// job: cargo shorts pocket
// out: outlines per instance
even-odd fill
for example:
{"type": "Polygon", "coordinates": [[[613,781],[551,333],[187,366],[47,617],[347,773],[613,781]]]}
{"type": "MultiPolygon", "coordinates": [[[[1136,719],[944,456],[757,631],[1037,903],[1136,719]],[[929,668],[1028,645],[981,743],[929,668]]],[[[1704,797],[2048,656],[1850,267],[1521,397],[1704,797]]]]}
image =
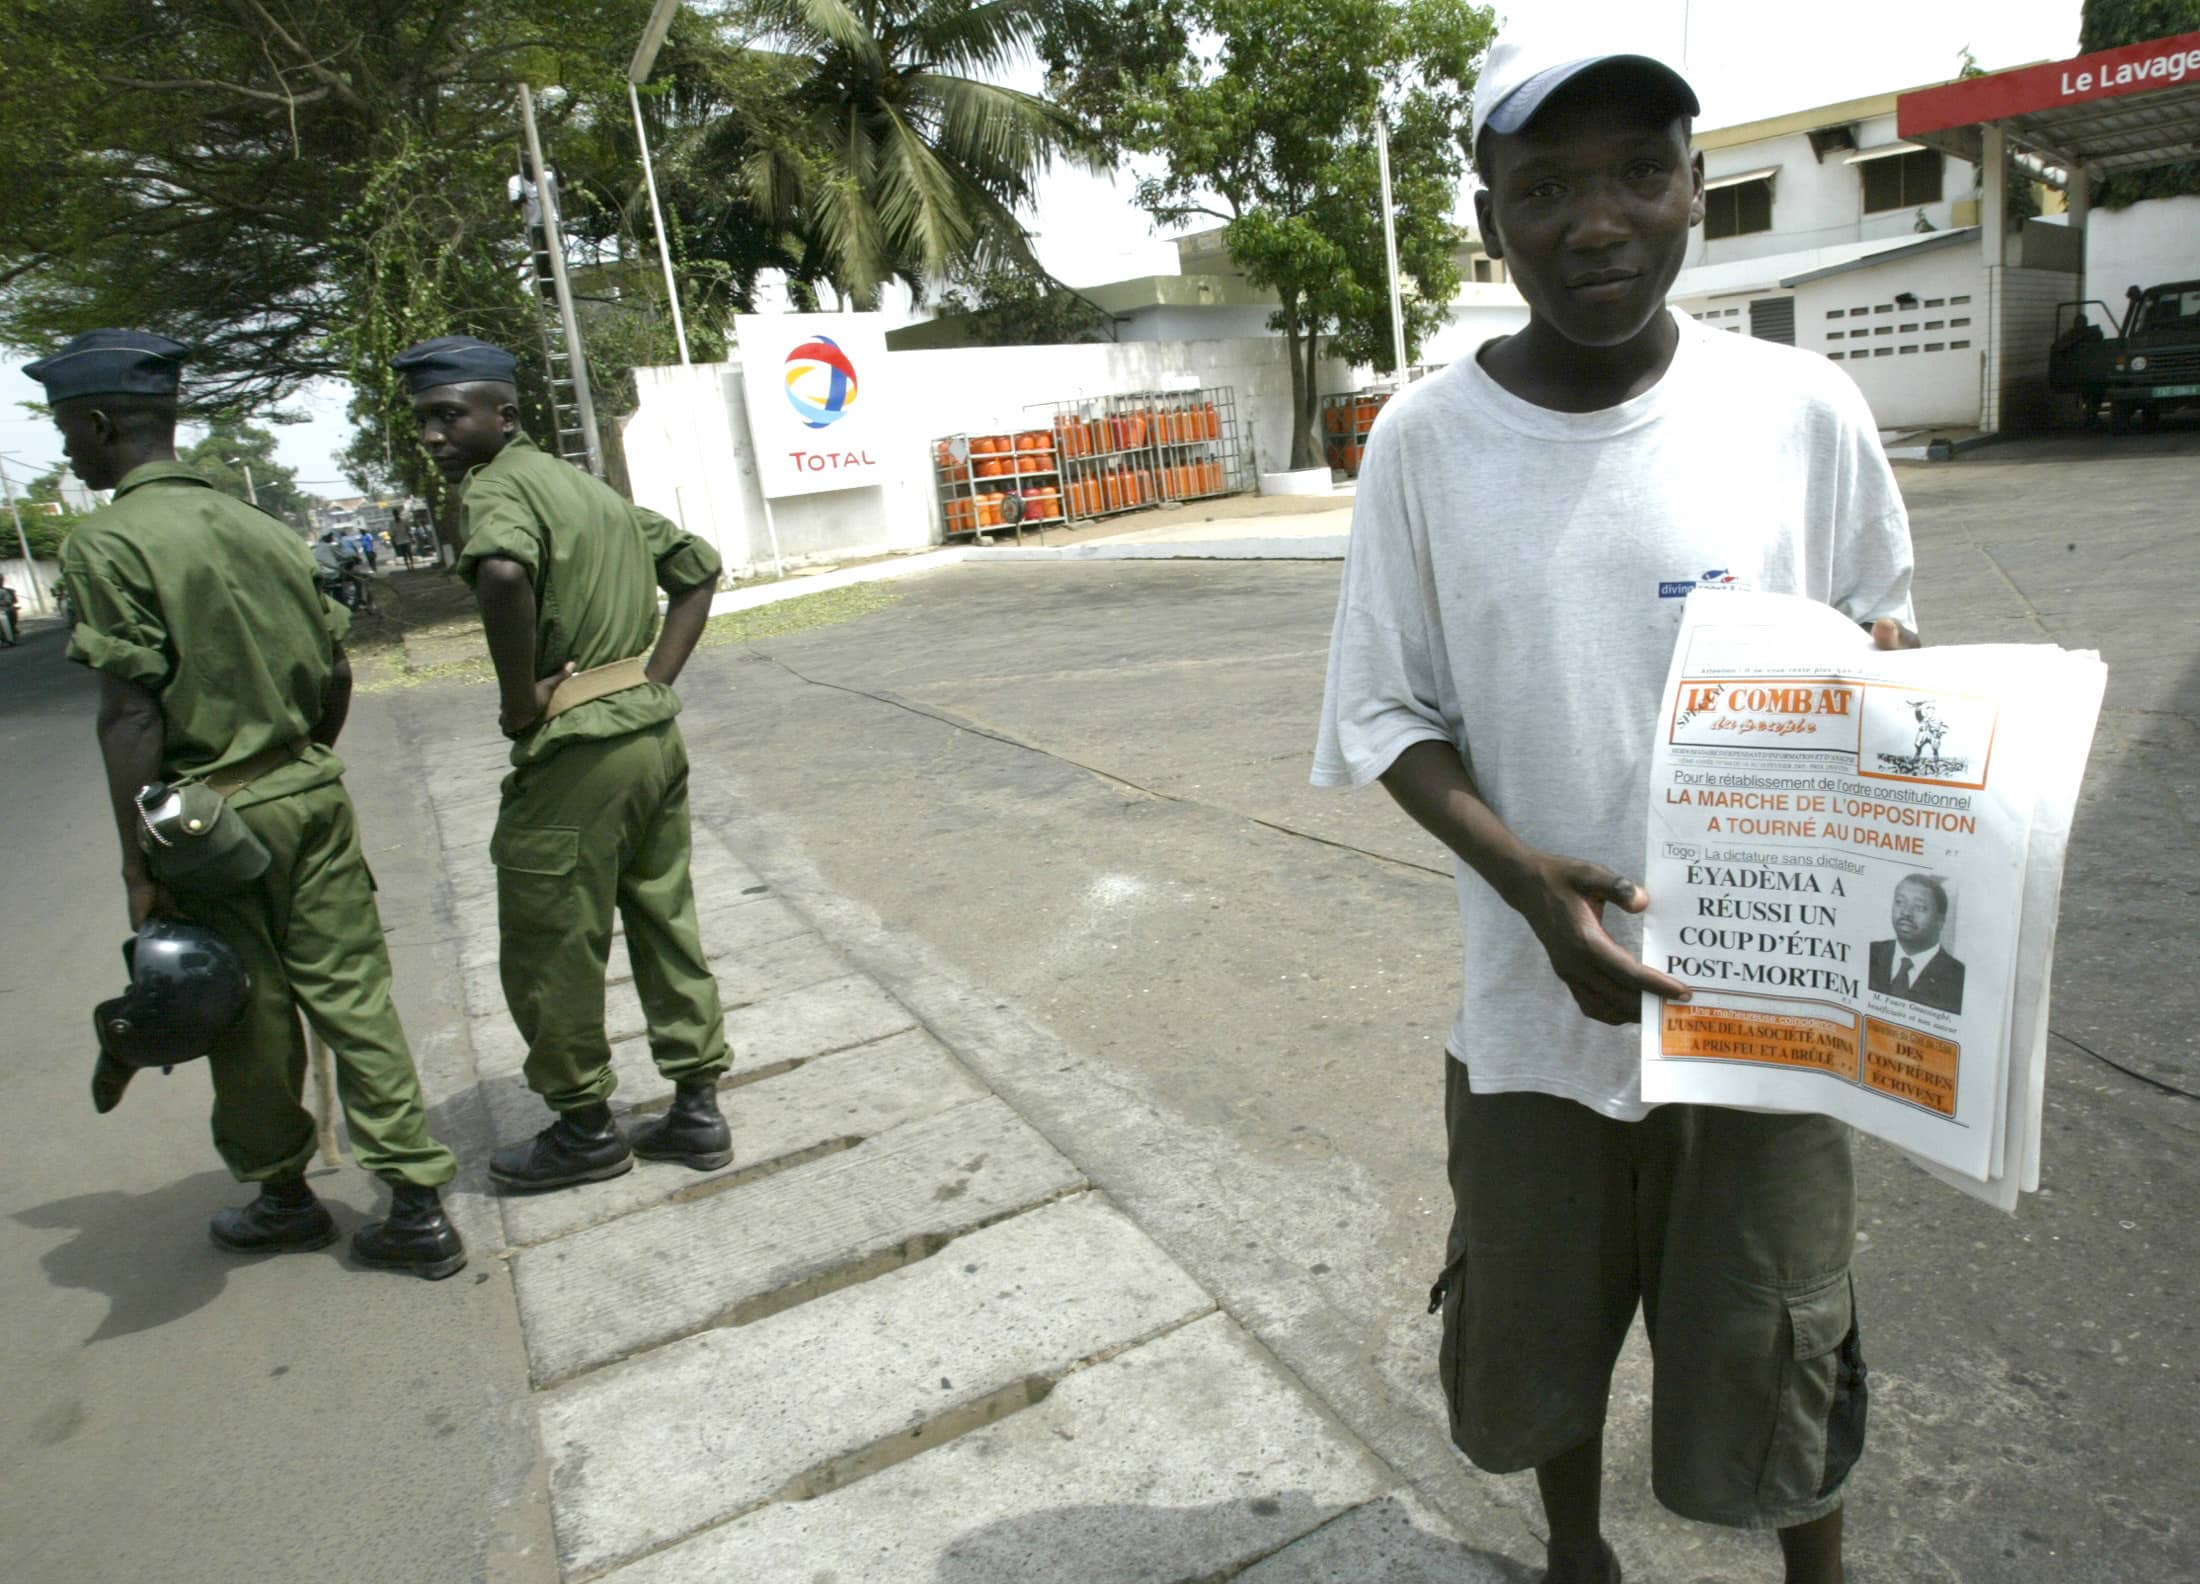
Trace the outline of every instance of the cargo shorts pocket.
{"type": "Polygon", "coordinates": [[[490,844],[490,858],[496,868],[520,873],[554,877],[570,875],[577,866],[580,829],[571,827],[500,828],[493,833],[490,844]]]}
{"type": "Polygon", "coordinates": [[[1759,1498],[1771,1509],[1823,1500],[1838,1491],[1862,1452],[1868,1404],[1868,1372],[1863,1361],[1852,1277],[1846,1273],[1827,1283],[1785,1296],[1791,1341],[1759,1498]]]}

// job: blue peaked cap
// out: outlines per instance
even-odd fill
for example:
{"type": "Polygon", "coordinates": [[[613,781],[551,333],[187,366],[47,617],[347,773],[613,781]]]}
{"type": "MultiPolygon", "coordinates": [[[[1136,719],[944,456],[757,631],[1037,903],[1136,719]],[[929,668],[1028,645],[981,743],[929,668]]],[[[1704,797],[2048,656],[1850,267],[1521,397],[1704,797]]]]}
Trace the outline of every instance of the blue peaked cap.
{"type": "Polygon", "coordinates": [[[50,404],[82,397],[112,395],[175,397],[180,383],[180,366],[191,350],[183,343],[154,333],[119,329],[96,329],[77,336],[51,355],[27,365],[22,372],[43,384],[50,404]]]}
{"type": "Polygon", "coordinates": [[[517,359],[513,354],[490,343],[468,336],[445,336],[418,343],[391,358],[389,366],[405,375],[413,395],[440,386],[480,381],[515,383],[517,359]]]}

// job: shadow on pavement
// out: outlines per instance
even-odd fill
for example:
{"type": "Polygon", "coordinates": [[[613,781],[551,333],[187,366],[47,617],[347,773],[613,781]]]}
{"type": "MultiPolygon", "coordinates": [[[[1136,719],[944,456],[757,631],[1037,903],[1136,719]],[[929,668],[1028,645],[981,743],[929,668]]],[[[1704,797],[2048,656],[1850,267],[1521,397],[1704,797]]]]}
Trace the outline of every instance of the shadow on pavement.
{"type": "Polygon", "coordinates": [[[1108,1577],[1173,1578],[1192,1559],[1281,1530],[1302,1535],[1264,1560],[1229,1576],[1254,1584],[1501,1584],[1534,1584],[1538,1571],[1505,1557],[1443,1538],[1415,1525],[1400,1503],[1389,1497],[1337,1517],[1301,1490],[1192,1507],[1110,1504],[1055,1507],[988,1524],[958,1539],[939,1560],[935,1584],[1020,1584],[1034,1578],[1062,1578],[1065,1558],[1105,1559],[1108,1577]]]}
{"type": "MultiPolygon", "coordinates": [[[[211,1245],[205,1223],[217,1208],[249,1198],[249,1191],[219,1170],[202,1173],[145,1193],[107,1191],[64,1198],[15,1213],[14,1220],[35,1229],[69,1231],[75,1235],[41,1255],[40,1263],[52,1285],[102,1294],[109,1302],[108,1314],[84,1342],[84,1346],[157,1328],[195,1312],[220,1296],[231,1273],[255,1257],[230,1255],[211,1245]]],[[[342,1226],[348,1218],[341,1205],[330,1206],[342,1226]]],[[[327,1251],[334,1258],[342,1244],[327,1251]]]]}

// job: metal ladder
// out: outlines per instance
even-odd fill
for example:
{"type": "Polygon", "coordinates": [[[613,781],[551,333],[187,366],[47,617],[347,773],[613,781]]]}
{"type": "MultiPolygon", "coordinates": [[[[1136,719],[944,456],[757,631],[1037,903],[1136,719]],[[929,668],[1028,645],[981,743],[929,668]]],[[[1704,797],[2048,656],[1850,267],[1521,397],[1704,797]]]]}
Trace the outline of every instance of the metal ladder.
{"type": "MultiPolygon", "coordinates": [[[[588,471],[590,462],[585,429],[581,421],[570,352],[563,333],[543,211],[539,196],[519,208],[529,250],[548,387],[549,414],[554,435],[553,450],[561,457],[588,471]]],[[[528,171],[523,155],[518,169],[523,192],[527,189],[528,171]]]]}

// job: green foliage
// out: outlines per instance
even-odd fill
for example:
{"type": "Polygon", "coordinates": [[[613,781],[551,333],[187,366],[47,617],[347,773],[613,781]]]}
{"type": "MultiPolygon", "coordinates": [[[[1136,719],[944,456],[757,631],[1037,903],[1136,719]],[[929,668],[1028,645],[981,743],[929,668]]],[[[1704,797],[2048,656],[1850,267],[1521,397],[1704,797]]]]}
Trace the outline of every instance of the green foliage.
{"type": "MultiPolygon", "coordinates": [[[[0,192],[0,343],[36,349],[95,325],[156,327],[194,345],[185,395],[202,412],[264,413],[313,379],[350,381],[359,432],[345,465],[360,486],[441,496],[386,358],[415,339],[475,333],[522,353],[522,390],[540,395],[540,311],[525,285],[527,250],[505,186],[518,167],[517,84],[535,85],[543,144],[562,181],[579,312],[607,417],[631,396],[622,365],[676,357],[623,74],[651,0],[11,0],[0,12],[0,192]]],[[[936,280],[957,262],[1031,263],[1016,213],[1051,160],[1097,157],[1076,120],[1045,100],[989,84],[1085,0],[734,0],[706,11],[680,9],[644,102],[690,336],[699,357],[722,356],[731,313],[749,307],[760,270],[787,269],[799,300],[826,290],[867,305],[887,279],[936,280]]]]}
{"type": "Polygon", "coordinates": [[[1052,345],[1113,341],[1112,317],[1093,302],[1043,273],[1010,266],[964,266],[953,273],[938,303],[943,312],[969,316],[973,341],[982,346],[1052,345]]]}
{"type": "MultiPolygon", "coordinates": [[[[2081,10],[2080,51],[2086,53],[2200,30],[2200,0],[2085,0],[2081,10]]],[[[2115,173],[2098,180],[2094,189],[2094,203],[2110,209],[2120,208],[2142,199],[2200,193],[2200,162],[2188,161],[2133,172],[2115,173]]]]}
{"type": "Polygon", "coordinates": [[[1286,338],[1293,378],[1293,457],[1303,466],[1320,464],[1315,373],[1325,336],[1334,355],[1388,370],[1393,362],[1375,144],[1376,116],[1388,115],[1408,359],[1443,320],[1458,284],[1451,208],[1464,163],[1456,134],[1465,123],[1477,64],[1495,29],[1490,9],[1452,0],[1120,0],[1104,26],[1115,42],[1073,59],[1080,34],[1058,32],[1056,65],[1066,102],[1080,106],[1112,143],[1161,162],[1161,173],[1142,182],[1138,201],[1165,224],[1208,214],[1225,221],[1224,242],[1249,279],[1276,292],[1281,304],[1271,322],[1286,338]]]}
{"type": "Polygon", "coordinates": [[[278,462],[275,455],[276,436],[268,430],[245,422],[232,415],[219,415],[210,422],[207,436],[179,452],[179,459],[221,489],[243,500],[256,495],[259,507],[302,528],[306,525],[307,497],[297,488],[295,470],[278,462]],[[245,475],[248,467],[251,475],[249,489],[245,475]]]}
{"type": "MultiPolygon", "coordinates": [[[[44,502],[24,501],[19,503],[16,514],[34,559],[43,560],[58,559],[61,544],[83,519],[83,515],[66,509],[55,510],[50,499],[44,502]]],[[[0,521],[0,560],[19,559],[21,552],[16,536],[16,519],[0,521]]]]}
{"type": "Polygon", "coordinates": [[[774,240],[799,296],[826,284],[856,307],[873,307],[883,285],[898,279],[920,289],[959,264],[1036,266],[1016,210],[1036,199],[1036,181],[1054,161],[1100,164],[1097,144],[1061,106],[986,79],[1006,75],[1063,11],[1057,0],[996,0],[977,6],[922,0],[742,0],[728,18],[746,37],[737,50],[723,34],[693,83],[726,107],[677,141],[667,165],[678,175],[699,169],[734,183],[752,225],[774,240]]]}

